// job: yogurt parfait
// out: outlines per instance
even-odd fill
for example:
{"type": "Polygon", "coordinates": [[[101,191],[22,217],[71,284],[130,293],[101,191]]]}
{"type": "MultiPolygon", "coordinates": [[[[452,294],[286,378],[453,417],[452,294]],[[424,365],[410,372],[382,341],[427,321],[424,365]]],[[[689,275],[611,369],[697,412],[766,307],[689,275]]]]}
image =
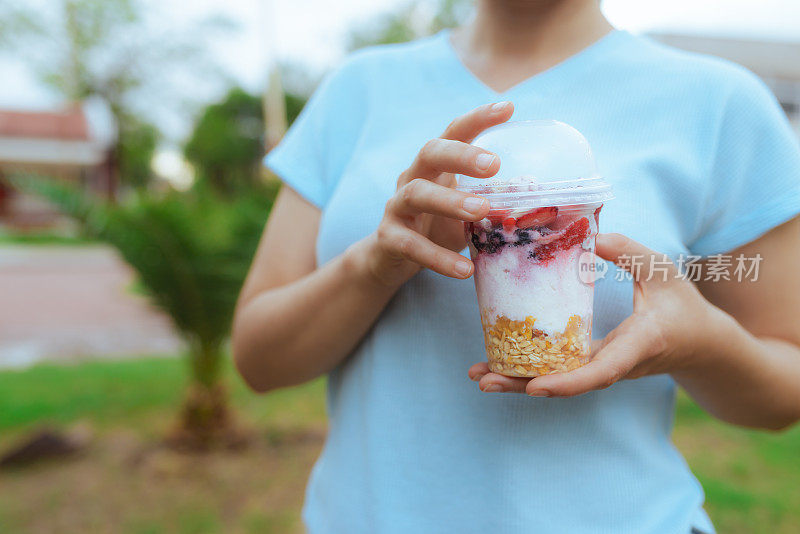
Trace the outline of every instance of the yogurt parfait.
{"type": "Polygon", "coordinates": [[[486,197],[493,207],[486,219],[465,225],[470,254],[475,266],[474,276],[487,356],[491,370],[507,376],[528,377],[573,370],[589,362],[593,303],[593,283],[580,276],[581,265],[593,256],[601,209],[604,201],[612,197],[609,184],[597,176],[588,143],[574,128],[556,121],[511,122],[488,130],[473,143],[500,155],[501,171],[488,181],[459,176],[459,188],[486,197]]]}
{"type": "Polygon", "coordinates": [[[499,212],[490,213],[490,218],[466,225],[471,255],[475,265],[475,281],[489,365],[492,371],[510,376],[534,376],[572,370],[586,363],[590,355],[593,287],[579,278],[579,269],[584,253],[592,251],[601,206],[580,207],[576,206],[559,207],[551,206],[516,214],[499,212]]]}

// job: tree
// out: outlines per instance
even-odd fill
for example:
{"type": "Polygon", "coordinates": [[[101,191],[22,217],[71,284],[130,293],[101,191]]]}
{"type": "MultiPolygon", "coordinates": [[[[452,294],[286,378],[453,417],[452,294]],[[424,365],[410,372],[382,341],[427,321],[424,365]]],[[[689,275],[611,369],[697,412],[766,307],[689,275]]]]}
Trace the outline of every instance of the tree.
{"type": "MultiPolygon", "coordinates": [[[[264,119],[261,99],[239,88],[232,88],[220,102],[207,106],[201,114],[184,148],[184,156],[194,167],[200,184],[206,185],[225,196],[255,188],[261,179],[260,168],[263,151],[264,119]]],[[[305,103],[305,99],[294,94],[285,94],[286,109],[289,122],[295,119],[305,103]]]]}
{"type": "Polygon", "coordinates": [[[349,36],[348,49],[354,50],[368,46],[406,42],[417,38],[424,34],[424,29],[415,23],[418,6],[415,2],[405,6],[396,13],[381,16],[367,26],[354,30],[349,36]]]}
{"type": "MultiPolygon", "coordinates": [[[[118,128],[117,142],[112,151],[112,161],[116,162],[122,183],[133,186],[145,186],[150,178],[149,166],[158,132],[146,119],[148,108],[154,108],[171,97],[163,85],[175,71],[190,77],[192,71],[208,71],[201,60],[200,49],[178,29],[155,30],[146,16],[142,0],[51,0],[45,7],[36,2],[1,0],[0,11],[7,20],[0,27],[0,46],[25,58],[45,84],[56,90],[69,101],[81,101],[90,97],[99,97],[107,103],[118,128]]],[[[213,21],[196,28],[198,33],[207,33],[224,26],[224,22],[213,21]]]]}
{"type": "Polygon", "coordinates": [[[406,42],[435,33],[444,28],[454,27],[461,23],[465,20],[473,2],[472,0],[437,0],[432,10],[429,3],[423,3],[416,0],[410,2],[396,12],[382,15],[372,20],[365,26],[357,29],[350,34],[348,49],[353,50],[368,46],[406,42]]]}
{"type": "Polygon", "coordinates": [[[131,118],[121,122],[119,145],[118,143],[119,172],[127,184],[141,188],[146,187],[152,177],[151,163],[160,137],[159,131],[152,125],[135,118],[131,118]]]}
{"type": "Polygon", "coordinates": [[[6,0],[0,0],[0,47],[4,48],[8,48],[12,46],[14,41],[18,36],[27,34],[37,30],[38,26],[33,17],[32,13],[21,11],[17,9],[6,0]]]}
{"type": "Polygon", "coordinates": [[[243,283],[278,186],[259,189],[221,201],[214,195],[210,196],[201,188],[183,193],[172,191],[163,196],[135,195],[115,205],[83,194],[65,183],[28,176],[11,178],[15,187],[42,196],[79,222],[86,233],[112,245],[135,271],[151,300],[169,316],[188,346],[189,387],[174,430],[169,437],[175,445],[201,449],[235,443],[240,437],[234,424],[225,388],[221,382],[222,363],[238,293],[243,283]]]}
{"type": "Polygon", "coordinates": [[[446,28],[453,28],[465,22],[474,3],[473,0],[439,0],[435,14],[429,25],[430,32],[434,33],[446,28]]]}
{"type": "Polygon", "coordinates": [[[287,121],[290,126],[298,116],[307,102],[307,97],[301,96],[290,92],[286,92],[285,94],[287,121]]]}
{"type": "Polygon", "coordinates": [[[196,124],[192,133],[184,148],[185,157],[194,166],[198,181],[204,181],[215,190],[224,194],[229,194],[254,185],[259,178],[258,166],[263,152],[263,128],[262,105],[260,98],[250,94],[238,87],[230,90],[221,102],[206,107],[196,124]]]}

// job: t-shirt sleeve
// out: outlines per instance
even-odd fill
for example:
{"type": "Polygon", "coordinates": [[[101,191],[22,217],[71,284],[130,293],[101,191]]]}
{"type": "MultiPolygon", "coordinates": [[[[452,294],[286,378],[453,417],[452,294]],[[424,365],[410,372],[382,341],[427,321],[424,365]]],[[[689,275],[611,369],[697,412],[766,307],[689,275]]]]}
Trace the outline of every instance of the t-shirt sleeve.
{"type": "Polygon", "coordinates": [[[351,60],[325,78],[279,144],[268,153],[264,160],[265,165],[284,182],[317,207],[324,208],[352,154],[363,124],[366,103],[358,62],[351,60]]]}
{"type": "Polygon", "coordinates": [[[697,237],[689,246],[691,253],[703,256],[726,253],[754,240],[800,213],[800,143],[786,116],[770,90],[753,73],[739,72],[725,102],[720,121],[716,147],[712,154],[711,179],[706,205],[697,237]]]}

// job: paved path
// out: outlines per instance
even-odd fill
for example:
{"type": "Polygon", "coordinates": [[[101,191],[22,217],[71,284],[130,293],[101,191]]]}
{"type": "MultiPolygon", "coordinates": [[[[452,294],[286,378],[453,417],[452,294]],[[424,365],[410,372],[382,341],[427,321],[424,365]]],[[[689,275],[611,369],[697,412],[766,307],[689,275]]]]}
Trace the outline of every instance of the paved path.
{"type": "Polygon", "coordinates": [[[0,246],[0,367],[22,367],[44,360],[66,361],[88,357],[120,357],[147,354],[173,354],[181,349],[181,343],[174,334],[166,317],[150,307],[144,298],[132,294],[128,289],[133,279],[132,271],[109,249],[102,246],[0,246]]]}

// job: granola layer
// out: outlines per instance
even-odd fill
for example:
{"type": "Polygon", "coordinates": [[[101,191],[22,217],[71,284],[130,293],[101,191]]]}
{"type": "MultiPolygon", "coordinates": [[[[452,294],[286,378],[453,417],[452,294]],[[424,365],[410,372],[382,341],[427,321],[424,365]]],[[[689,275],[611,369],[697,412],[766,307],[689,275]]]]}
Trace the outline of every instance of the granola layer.
{"type": "Polygon", "coordinates": [[[508,376],[521,377],[532,377],[554,373],[571,371],[587,363],[590,359],[589,326],[579,315],[571,315],[563,332],[559,332],[548,334],[535,327],[535,317],[528,317],[523,321],[512,320],[500,314],[491,324],[484,316],[484,334],[490,371],[508,376]]]}

